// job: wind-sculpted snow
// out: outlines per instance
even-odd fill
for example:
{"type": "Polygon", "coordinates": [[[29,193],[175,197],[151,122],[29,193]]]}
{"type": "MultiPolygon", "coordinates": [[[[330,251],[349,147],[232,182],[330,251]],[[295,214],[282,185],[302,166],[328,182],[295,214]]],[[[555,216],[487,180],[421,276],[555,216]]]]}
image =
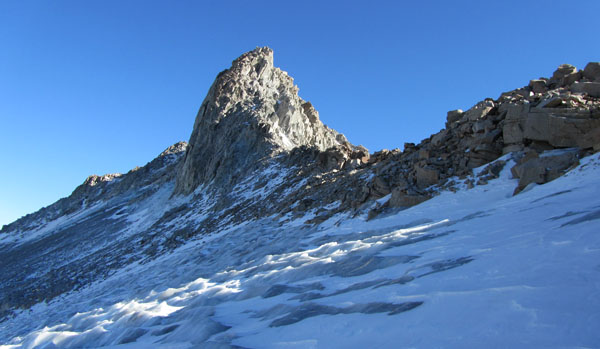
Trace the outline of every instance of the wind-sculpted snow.
{"type": "Polygon", "coordinates": [[[197,347],[292,348],[439,347],[595,347],[600,340],[600,282],[600,241],[598,214],[600,203],[600,155],[584,158],[581,165],[562,177],[542,186],[531,186],[517,196],[512,196],[516,180],[510,179],[509,165],[489,185],[440,194],[427,202],[402,211],[389,212],[369,221],[365,214],[354,217],[342,212],[315,226],[302,223],[315,212],[296,218],[275,216],[238,223],[225,224],[213,234],[205,234],[151,260],[136,262],[89,286],[20,312],[13,318],[0,324],[0,338],[7,347],[43,347],[192,348],[197,347]]]}

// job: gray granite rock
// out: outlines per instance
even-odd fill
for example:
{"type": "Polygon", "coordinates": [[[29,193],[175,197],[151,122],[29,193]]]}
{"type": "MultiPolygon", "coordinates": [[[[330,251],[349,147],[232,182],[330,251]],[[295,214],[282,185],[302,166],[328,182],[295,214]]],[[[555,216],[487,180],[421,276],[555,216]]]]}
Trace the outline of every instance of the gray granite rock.
{"type": "Polygon", "coordinates": [[[321,150],[342,146],[351,147],[344,136],[325,126],[319,119],[318,113],[310,103],[303,100],[298,96],[298,88],[288,74],[273,65],[273,52],[270,48],[262,47],[246,53],[233,62],[231,68],[220,73],[213,84],[199,110],[189,142],[190,145],[177,178],[175,194],[189,194],[199,185],[213,181],[224,186],[231,184],[241,177],[261,159],[302,146],[311,146],[321,150]]]}

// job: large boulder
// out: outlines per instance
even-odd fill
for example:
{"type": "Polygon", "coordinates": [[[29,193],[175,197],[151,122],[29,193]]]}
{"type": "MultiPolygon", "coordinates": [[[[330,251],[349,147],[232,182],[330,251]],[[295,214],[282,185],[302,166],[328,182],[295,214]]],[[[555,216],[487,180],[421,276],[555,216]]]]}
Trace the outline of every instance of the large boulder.
{"type": "Polygon", "coordinates": [[[340,147],[332,147],[328,149],[319,153],[317,157],[317,163],[320,168],[325,171],[338,170],[342,168],[348,158],[348,154],[340,147]]]}
{"type": "Polygon", "coordinates": [[[519,182],[513,194],[517,194],[527,187],[530,183],[543,184],[553,180],[561,176],[568,169],[578,164],[578,150],[570,149],[572,150],[564,150],[550,151],[540,155],[532,151],[526,154],[511,170],[513,177],[518,178],[519,182]]]}
{"type": "Polygon", "coordinates": [[[583,76],[591,81],[600,81],[600,62],[591,62],[586,65],[586,66],[583,71],[583,76]]]}
{"type": "Polygon", "coordinates": [[[548,89],[545,80],[537,79],[539,80],[531,80],[529,84],[530,89],[535,93],[545,93],[548,89]]]}
{"type": "Polygon", "coordinates": [[[577,93],[585,93],[592,97],[600,98],[600,82],[574,82],[571,87],[571,91],[577,93]]]}
{"type": "Polygon", "coordinates": [[[413,194],[409,194],[402,190],[398,188],[394,188],[390,199],[387,204],[391,207],[400,207],[405,208],[414,206],[419,204],[431,198],[430,196],[426,195],[413,194]]]}
{"type": "Polygon", "coordinates": [[[563,64],[558,67],[558,69],[554,72],[551,80],[561,86],[569,85],[575,81],[581,78],[581,74],[577,70],[577,68],[569,64],[563,64]]]}
{"type": "Polygon", "coordinates": [[[464,113],[463,110],[459,109],[455,110],[449,111],[447,113],[447,121],[446,125],[447,127],[452,124],[460,120],[462,117],[464,113]]]}
{"type": "Polygon", "coordinates": [[[555,147],[563,148],[564,147],[575,147],[588,148],[594,145],[586,142],[584,137],[587,132],[600,126],[600,119],[586,118],[570,118],[539,110],[534,110],[534,112],[530,112],[525,121],[523,131],[523,137],[529,140],[544,141],[555,147]]]}

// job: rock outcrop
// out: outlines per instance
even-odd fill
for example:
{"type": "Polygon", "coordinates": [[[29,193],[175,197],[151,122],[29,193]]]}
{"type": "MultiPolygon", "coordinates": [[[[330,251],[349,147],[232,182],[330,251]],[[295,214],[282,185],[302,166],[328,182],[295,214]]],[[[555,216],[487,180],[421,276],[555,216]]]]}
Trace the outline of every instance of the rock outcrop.
{"type": "MultiPolygon", "coordinates": [[[[515,195],[531,183],[541,184],[556,178],[576,163],[578,158],[590,152],[600,150],[600,99],[595,87],[600,83],[600,63],[589,63],[582,72],[573,66],[566,64],[561,65],[550,78],[531,80],[528,86],[504,93],[497,99],[485,99],[466,111],[454,110],[448,112],[446,128],[426,139],[417,145],[409,143],[404,145],[404,151],[385,151],[372,154],[369,164],[373,169],[374,175],[361,191],[350,199],[355,207],[371,199],[377,199],[391,192],[392,196],[388,206],[407,207],[420,203],[435,193],[437,184],[448,187],[447,180],[454,176],[464,177],[470,174],[472,169],[486,164],[507,153],[516,152],[521,160],[513,172],[519,183],[515,195]],[[543,154],[549,150],[572,149],[565,152],[543,154]],[[532,160],[534,154],[539,155],[532,160]]],[[[484,179],[478,183],[487,183],[484,179]]]]}
{"type": "Polygon", "coordinates": [[[344,136],[325,126],[319,119],[319,115],[310,102],[301,99],[291,77],[285,72],[273,66],[273,51],[269,48],[263,47],[244,54],[233,62],[231,68],[220,73],[213,84],[199,110],[189,142],[189,148],[177,178],[176,193],[189,194],[199,185],[213,181],[222,186],[228,186],[234,183],[240,178],[261,159],[302,146],[308,146],[323,150],[333,147],[353,148],[344,136]]]}

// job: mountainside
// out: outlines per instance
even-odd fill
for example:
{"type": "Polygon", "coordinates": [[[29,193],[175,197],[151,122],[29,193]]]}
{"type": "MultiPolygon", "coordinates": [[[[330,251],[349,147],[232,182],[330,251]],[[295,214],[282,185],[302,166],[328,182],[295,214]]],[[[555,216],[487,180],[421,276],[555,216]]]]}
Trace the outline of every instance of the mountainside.
{"type": "Polygon", "coordinates": [[[68,197],[1,228],[0,242],[0,342],[10,347],[271,347],[378,347],[483,346],[547,346],[592,347],[598,343],[600,238],[598,234],[600,159],[595,152],[600,150],[600,63],[589,63],[583,71],[562,64],[551,78],[533,80],[526,86],[483,101],[466,111],[449,111],[445,128],[418,144],[405,144],[403,150],[384,150],[370,154],[364,147],[352,145],[344,136],[322,124],[312,104],[301,99],[291,77],[273,65],[273,51],[259,47],[235,60],[230,68],[219,74],[198,112],[190,140],[174,144],[149,163],[126,174],[91,176],[68,197]]]}

